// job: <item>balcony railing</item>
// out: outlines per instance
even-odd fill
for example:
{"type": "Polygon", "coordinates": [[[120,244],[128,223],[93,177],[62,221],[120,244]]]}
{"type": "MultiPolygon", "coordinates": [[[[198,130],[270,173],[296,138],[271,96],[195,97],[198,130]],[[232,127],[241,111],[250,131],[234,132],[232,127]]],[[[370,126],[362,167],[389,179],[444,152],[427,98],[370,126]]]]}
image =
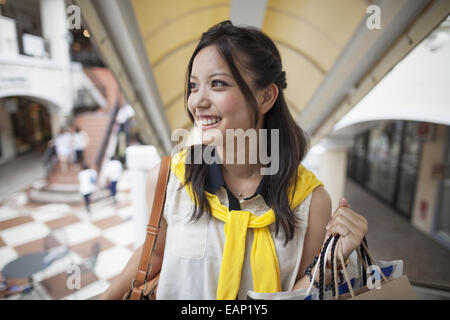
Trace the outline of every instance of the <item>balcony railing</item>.
{"type": "Polygon", "coordinates": [[[3,32],[0,32],[0,55],[12,57],[20,55],[24,55],[46,59],[51,59],[50,45],[49,40],[42,37],[26,33],[17,34],[16,21],[8,17],[0,16],[0,28],[3,32]]]}

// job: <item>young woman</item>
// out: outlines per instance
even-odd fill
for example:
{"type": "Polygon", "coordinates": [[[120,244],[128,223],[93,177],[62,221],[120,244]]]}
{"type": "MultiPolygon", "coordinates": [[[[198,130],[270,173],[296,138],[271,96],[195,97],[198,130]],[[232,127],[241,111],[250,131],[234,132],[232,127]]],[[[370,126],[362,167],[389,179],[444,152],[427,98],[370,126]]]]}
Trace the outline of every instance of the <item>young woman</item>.
{"type": "MultiPolygon", "coordinates": [[[[157,299],[245,299],[248,290],[259,292],[277,292],[309,287],[311,279],[305,272],[330,234],[341,235],[343,252],[346,258],[359,246],[368,229],[367,220],[350,209],[345,199],[341,200],[340,207],[331,216],[331,202],[328,193],[315,176],[300,164],[307,151],[307,142],[303,131],[297,126],[288,109],[283,92],[286,87],[286,80],[279,52],[271,39],[257,29],[236,27],[228,20],[214,26],[204,33],[190,60],[187,71],[186,102],[190,119],[204,134],[203,147],[212,145],[215,162],[211,164],[193,162],[194,147],[190,147],[173,157],[160,233],[152,260],[150,279],[161,270],[157,299]],[[255,144],[247,143],[241,146],[227,147],[227,129],[255,130],[256,132],[278,130],[280,148],[274,159],[280,160],[277,173],[262,176],[260,168],[268,167],[260,161],[251,164],[249,154],[255,150],[255,144]],[[244,153],[246,161],[243,165],[226,159],[234,159],[244,153]]],[[[121,299],[134,278],[142,248],[138,248],[120,276],[100,298],[105,299],[121,299]]],[[[148,183],[148,205],[152,205],[159,165],[150,172],[148,183]]],[[[271,139],[267,139],[267,150],[271,150],[271,139]]]]}

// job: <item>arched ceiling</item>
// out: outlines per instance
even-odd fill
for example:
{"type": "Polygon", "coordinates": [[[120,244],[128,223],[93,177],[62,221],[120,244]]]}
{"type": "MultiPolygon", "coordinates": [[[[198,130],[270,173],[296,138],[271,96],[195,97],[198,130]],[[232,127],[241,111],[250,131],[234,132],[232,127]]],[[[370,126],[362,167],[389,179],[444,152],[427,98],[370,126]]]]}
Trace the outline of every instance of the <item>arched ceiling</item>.
{"type": "Polygon", "coordinates": [[[138,123],[147,143],[155,145],[163,153],[168,153],[173,143],[169,136],[175,129],[192,127],[184,107],[184,91],[186,71],[189,59],[203,32],[220,21],[229,20],[238,25],[243,24],[257,26],[274,40],[281,54],[288,85],[285,94],[290,109],[298,124],[311,135],[311,144],[316,143],[331,132],[335,124],[369,92],[385,75],[450,14],[450,2],[446,0],[399,0],[393,1],[373,0],[139,0],[68,0],[80,6],[83,17],[96,46],[118,81],[124,95],[136,110],[138,123]],[[369,5],[377,7],[381,22],[379,28],[369,28],[366,22],[371,17],[369,5]]]}
{"type": "MultiPolygon", "coordinates": [[[[285,94],[291,111],[296,119],[324,79],[366,13],[367,2],[362,0],[267,0],[261,29],[274,40],[281,54],[288,85],[285,94]]],[[[184,91],[186,71],[189,59],[203,32],[213,25],[221,21],[230,19],[232,0],[199,0],[191,1],[169,0],[130,0],[146,50],[148,58],[171,129],[191,127],[184,105],[184,91]]]]}

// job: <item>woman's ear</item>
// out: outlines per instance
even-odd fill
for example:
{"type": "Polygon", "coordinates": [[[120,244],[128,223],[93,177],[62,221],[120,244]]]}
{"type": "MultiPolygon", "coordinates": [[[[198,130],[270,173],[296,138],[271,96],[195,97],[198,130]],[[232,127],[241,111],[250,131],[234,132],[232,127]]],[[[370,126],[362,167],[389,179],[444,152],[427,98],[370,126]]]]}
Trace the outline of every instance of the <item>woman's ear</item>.
{"type": "Polygon", "coordinates": [[[263,114],[267,113],[273,106],[278,96],[279,90],[277,85],[273,83],[270,84],[270,85],[260,91],[258,97],[258,101],[260,113],[263,114]]]}

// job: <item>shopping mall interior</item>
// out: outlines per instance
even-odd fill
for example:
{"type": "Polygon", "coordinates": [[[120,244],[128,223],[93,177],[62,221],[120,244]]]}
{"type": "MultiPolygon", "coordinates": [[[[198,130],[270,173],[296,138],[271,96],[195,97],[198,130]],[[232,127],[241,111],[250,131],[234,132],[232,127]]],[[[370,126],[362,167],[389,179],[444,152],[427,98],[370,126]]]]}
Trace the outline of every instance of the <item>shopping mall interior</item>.
{"type": "Polygon", "coordinates": [[[46,269],[29,276],[11,280],[3,274],[1,291],[14,286],[14,293],[4,294],[4,299],[96,299],[117,277],[146,231],[136,229],[146,196],[135,190],[152,164],[172,152],[176,142],[170,138],[176,129],[187,129],[194,144],[197,129],[190,120],[185,105],[186,66],[203,33],[219,21],[231,20],[233,24],[257,27],[272,39],[280,52],[287,80],[284,93],[289,110],[296,122],[309,136],[310,148],[303,164],[320,178],[330,195],[333,209],[338,207],[340,198],[346,197],[354,210],[361,213],[369,222],[368,242],[373,254],[383,260],[403,259],[404,269],[419,299],[450,299],[450,287],[450,112],[450,0],[367,1],[363,0],[189,0],[0,0],[0,218],[0,271],[19,258],[45,250],[63,245],[67,250],[46,269]],[[67,172],[55,158],[52,145],[62,129],[73,130],[80,127],[90,138],[84,153],[84,161],[98,173],[97,190],[92,199],[93,215],[86,215],[78,187],[79,166],[70,164],[67,172]],[[125,169],[118,186],[118,197],[113,202],[109,196],[105,168],[111,157],[118,157],[125,169]],[[127,157],[132,147],[152,147],[148,162],[137,170],[127,157]],[[67,265],[82,265],[87,271],[82,274],[80,289],[66,287],[67,265]],[[118,121],[125,104],[133,109],[125,123],[118,121]]]}

